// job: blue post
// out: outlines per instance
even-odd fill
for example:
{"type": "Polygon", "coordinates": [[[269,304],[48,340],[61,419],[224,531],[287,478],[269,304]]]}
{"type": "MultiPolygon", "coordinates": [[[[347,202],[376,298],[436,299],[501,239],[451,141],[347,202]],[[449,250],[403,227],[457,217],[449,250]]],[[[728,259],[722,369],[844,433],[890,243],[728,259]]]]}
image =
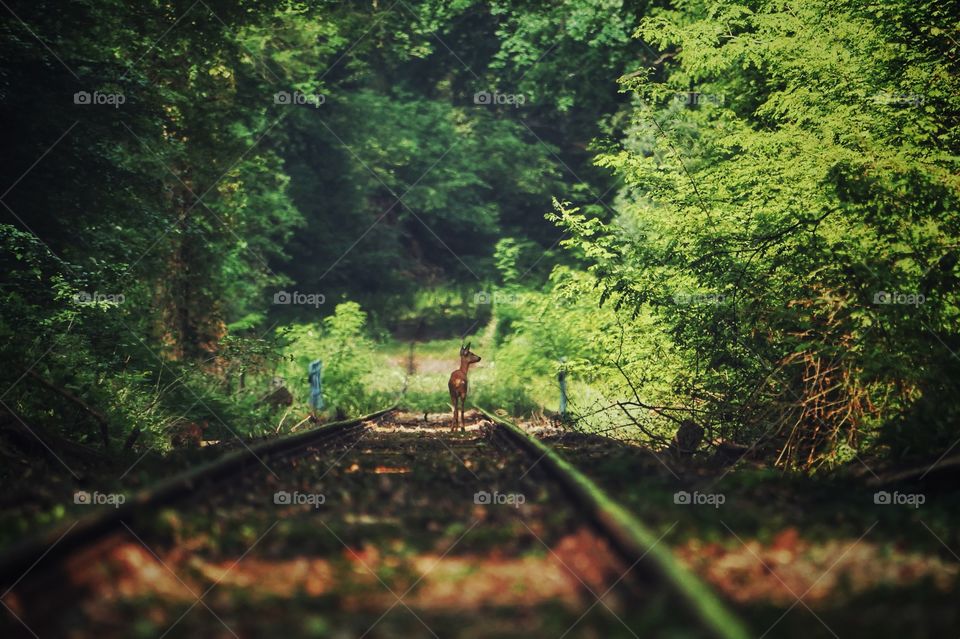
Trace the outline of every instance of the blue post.
{"type": "Polygon", "coordinates": [[[563,368],[564,358],[560,358],[561,366],[558,375],[558,379],[560,391],[560,400],[559,411],[561,418],[565,418],[566,416],[568,398],[567,398],[566,375],[565,369],[563,368]]]}
{"type": "Polygon", "coordinates": [[[318,410],[323,408],[322,387],[322,361],[318,359],[309,364],[308,372],[308,376],[310,387],[310,397],[309,402],[311,409],[314,413],[318,410]]]}

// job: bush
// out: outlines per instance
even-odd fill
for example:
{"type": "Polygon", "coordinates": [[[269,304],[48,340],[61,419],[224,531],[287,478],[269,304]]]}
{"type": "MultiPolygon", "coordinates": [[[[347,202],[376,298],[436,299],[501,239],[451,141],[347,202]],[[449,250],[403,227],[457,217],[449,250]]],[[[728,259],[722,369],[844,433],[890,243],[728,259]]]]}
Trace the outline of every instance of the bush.
{"type": "Polygon", "coordinates": [[[314,324],[298,324],[278,329],[286,338],[285,352],[287,356],[282,370],[295,398],[305,404],[309,396],[307,373],[310,362],[316,359],[322,360],[322,388],[325,411],[333,415],[359,415],[384,407],[392,401],[389,393],[377,390],[374,378],[376,368],[375,345],[367,334],[367,316],[358,303],[348,301],[337,305],[333,315],[326,317],[319,326],[314,324]]]}

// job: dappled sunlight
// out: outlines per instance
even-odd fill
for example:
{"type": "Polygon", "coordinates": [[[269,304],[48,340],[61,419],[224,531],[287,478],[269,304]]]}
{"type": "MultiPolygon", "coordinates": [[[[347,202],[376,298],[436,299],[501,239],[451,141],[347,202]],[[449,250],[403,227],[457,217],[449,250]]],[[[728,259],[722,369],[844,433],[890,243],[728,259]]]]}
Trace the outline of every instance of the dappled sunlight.
{"type": "Polygon", "coordinates": [[[850,597],[875,589],[902,588],[928,583],[945,592],[955,587],[960,569],[960,564],[927,553],[913,552],[863,539],[834,539],[822,542],[804,540],[795,528],[783,530],[769,543],[762,543],[755,539],[744,539],[742,544],[734,538],[722,543],[691,540],[675,549],[677,556],[733,600],[744,603],[769,603],[789,606],[799,598],[812,606],[823,607],[841,606],[850,597]]]}
{"type": "Polygon", "coordinates": [[[83,590],[101,602],[114,602],[122,600],[133,600],[148,595],[169,601],[194,601],[202,583],[184,570],[176,559],[168,556],[163,563],[138,541],[116,538],[107,545],[102,545],[75,556],[66,564],[66,571],[71,587],[83,590]]]}
{"type": "Polygon", "coordinates": [[[807,639],[814,636],[951,637],[960,625],[960,429],[960,47],[957,3],[712,0],[365,0],[361,2],[0,0],[0,105],[5,133],[0,172],[0,636],[45,638],[602,639],[807,639]]]}
{"type": "MultiPolygon", "coordinates": [[[[67,565],[71,586],[86,592],[88,614],[94,614],[96,608],[144,600],[171,603],[194,602],[199,594],[215,587],[218,599],[265,600],[319,597],[336,592],[346,610],[384,611],[396,598],[389,592],[407,593],[403,601],[421,610],[479,610],[492,607],[530,608],[546,603],[559,603],[574,611],[593,601],[588,592],[604,593],[604,584],[617,577],[610,569],[613,559],[608,548],[592,534],[583,529],[562,538],[551,548],[515,557],[502,554],[404,552],[402,540],[386,544],[393,549],[388,555],[372,544],[345,550],[332,557],[304,556],[280,558],[234,556],[214,561],[175,550],[155,556],[137,541],[121,541],[77,556],[67,565]]],[[[617,595],[609,594],[608,605],[616,605],[617,595]]]]}
{"type": "MultiPolygon", "coordinates": [[[[422,415],[397,413],[370,420],[328,450],[312,446],[278,466],[280,477],[256,467],[209,492],[192,508],[163,510],[152,526],[129,529],[68,558],[62,594],[43,594],[74,600],[73,609],[89,624],[108,627],[144,621],[160,633],[176,624],[216,635],[218,619],[252,628],[284,611],[323,616],[357,636],[384,617],[388,626],[409,624],[412,611],[443,625],[511,628],[510,617],[522,619],[528,628],[555,627],[557,637],[576,624],[595,629],[621,623],[619,617],[640,614],[626,605],[625,591],[610,589],[628,570],[596,529],[584,522],[556,486],[539,484],[523,471],[521,452],[492,442],[490,426],[472,410],[467,437],[425,424],[403,422],[422,415]],[[280,490],[317,496],[322,489],[325,499],[276,501],[280,490]]],[[[28,591],[29,601],[10,600],[34,624],[48,623],[36,617],[37,599],[28,591]]]]}
{"type": "MultiPolygon", "coordinates": [[[[400,410],[393,413],[385,418],[369,424],[370,428],[376,431],[386,433],[406,432],[419,433],[434,433],[439,429],[453,429],[452,411],[444,413],[428,412],[422,412],[418,413],[400,410]]],[[[478,410],[472,409],[465,411],[464,415],[466,431],[475,433],[491,426],[493,422],[487,421],[478,410]]]]}
{"type": "Polygon", "coordinates": [[[410,472],[410,467],[393,467],[385,466],[379,465],[381,466],[376,466],[373,470],[374,474],[404,474],[410,472]]]}

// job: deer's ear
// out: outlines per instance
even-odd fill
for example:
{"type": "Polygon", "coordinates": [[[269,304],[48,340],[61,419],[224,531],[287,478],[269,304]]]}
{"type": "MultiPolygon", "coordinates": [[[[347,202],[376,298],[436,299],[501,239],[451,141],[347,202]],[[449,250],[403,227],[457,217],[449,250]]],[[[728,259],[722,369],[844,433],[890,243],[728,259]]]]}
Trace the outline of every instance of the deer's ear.
{"type": "Polygon", "coordinates": [[[466,351],[469,351],[471,347],[471,343],[473,342],[468,342],[465,348],[466,351]]]}

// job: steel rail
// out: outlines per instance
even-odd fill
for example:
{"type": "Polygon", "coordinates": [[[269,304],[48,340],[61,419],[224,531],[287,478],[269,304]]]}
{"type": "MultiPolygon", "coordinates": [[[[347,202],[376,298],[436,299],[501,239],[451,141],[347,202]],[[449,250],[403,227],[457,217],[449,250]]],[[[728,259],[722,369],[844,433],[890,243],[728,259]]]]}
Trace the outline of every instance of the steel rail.
{"type": "Polygon", "coordinates": [[[322,425],[316,428],[236,450],[135,492],[119,507],[105,506],[70,522],[65,522],[11,547],[0,556],[0,585],[9,586],[14,583],[40,559],[61,557],[117,528],[122,521],[131,521],[139,515],[193,493],[198,487],[229,476],[264,457],[288,454],[304,447],[342,437],[370,419],[374,419],[394,410],[396,405],[367,415],[322,425]]]}
{"type": "Polygon", "coordinates": [[[551,448],[510,422],[480,407],[481,413],[494,422],[507,439],[543,466],[552,479],[556,481],[591,520],[597,530],[608,539],[624,561],[631,566],[643,560],[648,568],[667,585],[707,631],[719,639],[745,639],[750,636],[744,623],[717,595],[710,587],[682,565],[667,548],[659,544],[657,535],[619,504],[597,485],[551,448]]]}

